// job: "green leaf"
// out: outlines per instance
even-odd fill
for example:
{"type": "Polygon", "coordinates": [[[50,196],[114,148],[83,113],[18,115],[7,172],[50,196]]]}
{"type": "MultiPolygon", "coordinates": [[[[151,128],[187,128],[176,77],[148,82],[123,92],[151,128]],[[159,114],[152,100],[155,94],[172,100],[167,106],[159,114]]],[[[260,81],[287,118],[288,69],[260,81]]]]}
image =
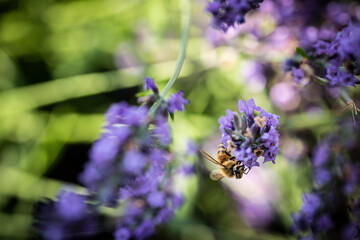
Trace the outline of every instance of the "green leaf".
{"type": "Polygon", "coordinates": [[[301,56],[310,60],[310,58],[308,54],[307,55],[306,51],[299,47],[297,47],[296,50],[297,53],[301,55],[301,56]]]}
{"type": "Polygon", "coordinates": [[[149,92],[151,91],[145,91],[141,92],[138,92],[136,95],[137,98],[143,97],[149,95],[149,92]]]}

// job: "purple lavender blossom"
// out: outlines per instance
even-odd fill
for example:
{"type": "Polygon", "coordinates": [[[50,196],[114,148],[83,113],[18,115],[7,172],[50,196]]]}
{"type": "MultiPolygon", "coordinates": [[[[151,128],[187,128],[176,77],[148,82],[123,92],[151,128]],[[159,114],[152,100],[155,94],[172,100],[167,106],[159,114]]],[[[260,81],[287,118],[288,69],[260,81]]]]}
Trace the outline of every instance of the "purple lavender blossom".
{"type": "Polygon", "coordinates": [[[329,230],[330,230],[333,225],[331,218],[328,214],[324,214],[324,215],[318,217],[316,223],[315,222],[316,230],[317,231],[321,232],[325,232],[329,230]]]}
{"type": "Polygon", "coordinates": [[[198,150],[198,146],[194,141],[190,140],[187,143],[187,147],[186,154],[189,155],[197,154],[198,150]]]}
{"type": "Polygon", "coordinates": [[[281,118],[277,115],[266,112],[264,109],[261,109],[260,112],[260,116],[265,117],[266,119],[266,124],[271,127],[276,128],[280,128],[279,119],[281,118]]]}
{"type": "Polygon", "coordinates": [[[246,148],[241,148],[240,150],[236,150],[234,151],[234,155],[236,158],[237,159],[241,159],[243,163],[247,166],[251,168],[251,167],[256,166],[260,166],[257,160],[258,157],[253,153],[253,149],[250,147],[246,148]]]}
{"type": "Polygon", "coordinates": [[[319,55],[324,55],[322,54],[329,55],[334,55],[330,51],[331,44],[327,42],[320,40],[315,44],[316,53],[319,55]]]}
{"type": "MultiPolygon", "coordinates": [[[[183,97],[183,92],[179,91],[178,93],[171,95],[168,101],[162,101],[162,105],[154,115],[149,114],[149,101],[140,106],[131,106],[123,102],[111,105],[106,114],[106,123],[103,134],[93,145],[89,155],[90,159],[79,178],[81,183],[88,189],[90,195],[84,196],[64,191],[60,192],[58,200],[42,207],[39,213],[39,221],[38,228],[46,239],[64,239],[77,235],[81,236],[95,232],[94,213],[102,206],[120,208],[124,209],[122,216],[117,218],[117,229],[114,233],[115,239],[145,239],[154,233],[156,225],[167,222],[171,219],[175,212],[183,203],[178,200],[183,198],[174,192],[172,174],[180,171],[175,167],[169,168],[167,164],[174,159],[174,155],[170,152],[168,147],[171,142],[171,130],[167,120],[168,111],[173,114],[175,110],[184,111],[184,106],[190,102],[183,97]],[[97,204],[91,207],[87,203],[88,199],[97,204]]],[[[159,100],[158,89],[151,78],[144,78],[144,87],[153,91],[152,97],[159,100]]],[[[183,167],[179,163],[178,168],[183,167]]]]}
{"type": "Polygon", "coordinates": [[[130,230],[124,227],[122,228],[120,228],[116,230],[115,235],[115,240],[126,240],[130,239],[131,235],[131,234],[130,230]]]}
{"type": "Polygon", "coordinates": [[[34,224],[41,236],[45,239],[54,240],[69,239],[77,237],[81,237],[92,236],[98,232],[98,216],[95,212],[93,207],[86,203],[87,197],[83,195],[79,195],[67,190],[61,190],[58,197],[58,202],[50,200],[44,203],[38,203],[35,209],[35,220],[34,224]]]}
{"type": "MultiPolygon", "coordinates": [[[[351,86],[355,87],[360,81],[356,76],[360,73],[360,67],[359,63],[360,57],[360,48],[358,43],[360,42],[360,24],[351,23],[340,31],[339,31],[334,39],[330,42],[322,40],[321,39],[312,45],[313,53],[309,53],[312,57],[306,67],[311,69],[312,74],[308,74],[310,78],[317,79],[322,78],[327,81],[327,86],[332,87],[351,86]]],[[[295,81],[298,83],[302,82],[305,76],[304,72],[299,68],[295,66],[292,66],[292,70],[295,81]]],[[[299,61],[296,65],[302,65],[299,61]]]]}
{"type": "Polygon", "coordinates": [[[292,70],[292,72],[295,82],[299,84],[304,80],[305,76],[304,71],[299,68],[297,68],[293,67],[292,70]]]}
{"type": "Polygon", "coordinates": [[[331,179],[331,173],[329,171],[319,168],[321,169],[315,169],[314,172],[314,182],[316,185],[317,186],[321,187],[329,183],[331,179]]]}
{"type": "Polygon", "coordinates": [[[132,150],[130,150],[126,152],[123,158],[122,167],[127,174],[133,175],[137,175],[141,173],[144,169],[146,165],[146,156],[140,152],[132,150]]]}
{"type": "Polygon", "coordinates": [[[101,164],[102,163],[106,164],[106,162],[111,161],[117,154],[118,148],[120,144],[117,138],[113,137],[105,137],[95,142],[90,152],[90,158],[94,160],[97,164],[101,164]]]}
{"type": "Polygon", "coordinates": [[[119,116],[122,116],[127,109],[128,108],[128,104],[126,102],[122,102],[117,104],[112,104],[109,108],[106,113],[106,120],[108,125],[110,125],[110,126],[119,122],[119,116]]]}
{"type": "Polygon", "coordinates": [[[347,151],[353,151],[352,147],[347,145],[344,140],[348,138],[347,134],[342,136],[343,131],[347,129],[343,127],[340,134],[328,137],[324,139],[315,147],[311,162],[311,168],[313,175],[314,187],[309,193],[305,193],[303,199],[303,205],[299,212],[293,215],[293,227],[294,233],[303,236],[311,230],[313,238],[318,239],[357,239],[360,235],[359,229],[356,229],[356,225],[360,223],[360,216],[356,201],[352,200],[356,195],[354,190],[359,188],[360,170],[357,161],[351,157],[347,151]]]}
{"type": "Polygon", "coordinates": [[[242,100],[240,99],[238,102],[238,109],[240,113],[244,113],[248,116],[252,117],[254,112],[254,110],[259,111],[261,110],[261,108],[255,105],[255,103],[253,99],[251,97],[246,103],[242,100]]]}
{"type": "Polygon", "coordinates": [[[357,230],[357,227],[353,224],[348,224],[347,226],[343,227],[342,232],[341,230],[341,235],[342,239],[357,239],[358,236],[359,238],[359,230],[357,230]]]}
{"type": "Polygon", "coordinates": [[[155,84],[154,79],[147,77],[145,77],[144,80],[144,88],[147,90],[151,89],[153,92],[153,93],[157,95],[159,92],[157,86],[155,84]]]}
{"type": "Polygon", "coordinates": [[[312,160],[312,165],[315,167],[319,167],[323,166],[327,163],[330,152],[330,142],[328,141],[324,141],[317,145],[316,147],[313,154],[314,154],[312,160]]]}
{"type": "Polygon", "coordinates": [[[360,40],[360,24],[356,24],[350,23],[349,25],[340,32],[339,32],[331,46],[332,48],[336,48],[336,45],[338,45],[337,49],[337,53],[340,57],[342,61],[344,61],[354,59],[359,62],[360,58],[360,48],[359,44],[360,40]]]}
{"type": "Polygon", "coordinates": [[[154,207],[155,208],[159,208],[164,206],[166,202],[166,197],[164,193],[160,192],[153,192],[149,194],[147,200],[150,206],[154,207]]]}
{"type": "Polygon", "coordinates": [[[226,32],[229,27],[233,27],[237,24],[245,23],[245,16],[249,11],[260,7],[260,3],[264,0],[240,0],[242,1],[234,0],[230,0],[226,1],[222,0],[215,0],[209,3],[205,10],[213,15],[212,23],[213,27],[218,28],[226,32]]]}
{"type": "Polygon", "coordinates": [[[155,129],[153,130],[154,134],[162,145],[166,146],[170,144],[171,140],[171,130],[169,125],[166,119],[164,118],[160,118],[157,122],[155,126],[155,129]]]}
{"type": "Polygon", "coordinates": [[[153,222],[149,220],[144,220],[138,227],[135,231],[135,238],[140,240],[143,239],[144,239],[152,235],[155,231],[155,226],[153,222]]]}
{"type": "Polygon", "coordinates": [[[184,111],[185,109],[185,105],[189,104],[190,103],[189,100],[185,99],[183,96],[183,91],[181,90],[174,94],[171,94],[168,100],[168,109],[170,113],[174,113],[176,110],[180,111],[184,111]]]}
{"type": "Polygon", "coordinates": [[[321,199],[317,194],[313,193],[307,193],[303,195],[303,201],[304,203],[301,211],[304,215],[305,219],[306,219],[309,221],[313,218],[316,212],[321,205],[321,199]]]}
{"type": "Polygon", "coordinates": [[[224,146],[228,147],[228,141],[231,141],[232,145],[235,146],[233,153],[237,160],[241,162],[249,168],[256,166],[260,166],[257,161],[260,156],[264,156],[264,162],[271,161],[274,163],[279,150],[279,135],[276,129],[280,127],[279,120],[279,116],[267,112],[256,105],[253,99],[251,99],[246,102],[242,100],[238,100],[238,109],[241,114],[241,120],[236,113],[226,109],[226,115],[219,118],[220,129],[222,134],[222,138],[221,140],[224,146]],[[257,116],[255,111],[259,112],[257,116]]]}
{"type": "Polygon", "coordinates": [[[146,107],[142,106],[138,107],[134,106],[131,106],[126,109],[126,111],[121,116],[121,120],[118,122],[120,123],[132,126],[140,126],[146,124],[147,120],[148,110],[146,107]]]}
{"type": "Polygon", "coordinates": [[[87,210],[87,207],[85,203],[87,197],[80,195],[68,191],[62,190],[59,195],[59,201],[56,207],[58,214],[63,218],[70,221],[74,221],[82,219],[85,215],[87,210]]]}

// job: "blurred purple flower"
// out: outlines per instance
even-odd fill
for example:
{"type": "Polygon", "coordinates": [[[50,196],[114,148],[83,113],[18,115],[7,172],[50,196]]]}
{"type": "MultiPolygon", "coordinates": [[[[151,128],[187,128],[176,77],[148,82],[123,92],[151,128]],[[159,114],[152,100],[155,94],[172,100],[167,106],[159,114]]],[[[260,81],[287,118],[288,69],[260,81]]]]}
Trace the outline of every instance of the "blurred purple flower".
{"type": "Polygon", "coordinates": [[[327,184],[328,184],[331,179],[331,175],[330,172],[324,169],[316,169],[314,172],[314,181],[317,186],[321,187],[327,184]]]}
{"type": "Polygon", "coordinates": [[[355,226],[360,220],[355,201],[351,200],[356,194],[354,195],[355,190],[359,187],[360,168],[356,160],[351,157],[351,153],[346,153],[346,151],[353,151],[352,145],[347,145],[345,139],[349,138],[348,134],[344,134],[348,125],[346,125],[341,128],[340,134],[328,136],[324,139],[316,146],[312,156],[311,167],[313,175],[314,187],[310,193],[305,193],[303,199],[303,205],[300,211],[293,215],[293,228],[296,234],[302,235],[311,230],[314,238],[324,238],[329,239],[335,236],[342,239],[355,239],[360,233],[355,226]]]}
{"type": "MultiPolygon", "coordinates": [[[[99,207],[103,206],[124,209],[123,215],[117,218],[117,229],[114,233],[115,239],[142,239],[146,238],[154,233],[156,225],[169,221],[174,214],[174,212],[182,203],[176,201],[178,194],[173,191],[173,174],[164,173],[178,173],[183,164],[169,168],[167,164],[175,158],[167,146],[171,143],[171,130],[166,117],[168,111],[172,113],[176,110],[184,111],[184,105],[190,102],[182,97],[184,92],[180,91],[176,94],[171,95],[168,101],[163,102],[157,112],[149,117],[149,101],[140,106],[131,106],[123,102],[111,105],[106,114],[106,123],[103,134],[93,145],[90,151],[90,159],[79,178],[89,191],[89,196],[78,195],[72,192],[60,192],[57,202],[46,205],[37,214],[40,220],[38,226],[45,238],[52,239],[62,239],[94,233],[95,219],[99,207]],[[87,203],[88,199],[97,205],[91,206],[87,203]],[[48,212],[45,216],[44,208],[48,212]]],[[[152,90],[156,101],[158,90],[153,80],[149,78],[144,78],[144,88],[152,90]]]]}
{"type": "Polygon", "coordinates": [[[35,218],[34,225],[44,239],[54,240],[58,240],[84,237],[88,236],[92,236],[99,232],[98,225],[98,216],[90,205],[86,203],[87,200],[86,196],[76,194],[67,190],[60,190],[57,203],[51,200],[39,203],[35,206],[35,218]]]}
{"type": "Polygon", "coordinates": [[[147,77],[145,77],[144,80],[144,88],[147,90],[151,89],[153,92],[153,93],[157,95],[159,92],[157,87],[154,81],[154,79],[147,77]]]}
{"type": "Polygon", "coordinates": [[[167,146],[170,144],[171,140],[171,130],[167,120],[163,118],[156,122],[155,129],[153,130],[154,134],[160,142],[162,145],[167,146]]]}
{"type": "Polygon", "coordinates": [[[260,3],[264,0],[245,0],[241,1],[233,0],[226,1],[220,0],[215,0],[209,3],[205,10],[213,15],[212,24],[215,28],[219,28],[225,32],[227,31],[229,27],[232,27],[245,21],[245,14],[253,9],[260,8],[260,3]]]}
{"type": "Polygon", "coordinates": [[[250,91],[255,93],[260,92],[265,88],[267,81],[266,71],[269,69],[269,66],[261,62],[257,61],[245,61],[241,66],[241,73],[243,76],[245,82],[249,90],[250,91]]]}
{"type": "Polygon", "coordinates": [[[120,229],[116,230],[115,235],[115,240],[126,240],[130,239],[131,235],[131,231],[130,233],[129,229],[125,228],[118,228],[120,229]]]}
{"type": "Polygon", "coordinates": [[[155,227],[153,222],[149,220],[144,220],[137,228],[135,231],[135,238],[140,240],[143,239],[144,239],[152,235],[155,231],[155,227]]]}
{"type": "Polygon", "coordinates": [[[328,213],[317,218],[315,225],[316,226],[316,230],[320,232],[325,232],[331,229],[333,225],[332,221],[328,213]]]}
{"type": "MultiPolygon", "coordinates": [[[[312,57],[306,67],[312,71],[313,71],[308,78],[314,77],[317,78],[326,78],[328,82],[327,87],[355,86],[360,83],[360,80],[355,76],[360,74],[360,64],[358,63],[360,59],[360,48],[358,43],[360,42],[360,24],[350,23],[350,24],[337,33],[334,39],[330,42],[319,39],[309,46],[312,57]],[[318,62],[324,63],[319,66],[318,62]],[[318,66],[313,68],[312,65],[318,66]]],[[[306,77],[304,71],[298,67],[302,62],[296,62],[292,67],[292,71],[294,79],[297,83],[301,83],[306,77]]]]}
{"type": "Polygon", "coordinates": [[[183,174],[184,175],[189,175],[194,174],[196,170],[195,171],[195,166],[192,164],[187,164],[189,165],[184,165],[180,170],[179,168],[179,172],[183,174]]]}
{"type": "Polygon", "coordinates": [[[165,205],[166,197],[163,192],[153,192],[149,194],[147,200],[152,207],[156,208],[163,207],[165,205]]]}
{"type": "Polygon", "coordinates": [[[92,148],[90,152],[90,158],[95,162],[98,164],[105,164],[110,161],[117,155],[119,146],[120,146],[118,139],[114,137],[105,137],[100,139],[94,143],[92,148]]]}
{"type": "Polygon", "coordinates": [[[330,155],[330,150],[329,141],[324,141],[317,145],[316,147],[313,154],[312,163],[314,167],[320,167],[324,165],[328,161],[329,153],[330,155]]]}
{"type": "Polygon", "coordinates": [[[309,220],[313,218],[317,210],[321,205],[321,200],[319,196],[317,194],[313,193],[305,193],[303,196],[303,205],[301,211],[305,216],[305,218],[309,220]]]}
{"type": "Polygon", "coordinates": [[[183,97],[183,91],[181,90],[174,94],[171,94],[168,100],[168,109],[170,113],[174,113],[176,110],[180,111],[184,111],[185,109],[185,105],[189,104],[190,103],[187,99],[183,97]]]}
{"type": "Polygon", "coordinates": [[[342,239],[357,239],[355,238],[359,236],[359,230],[357,230],[357,227],[353,224],[349,224],[343,228],[341,234],[342,239]]]}
{"type": "Polygon", "coordinates": [[[287,82],[283,82],[273,85],[270,91],[270,97],[275,106],[285,111],[290,111],[296,109],[300,104],[301,99],[300,96],[298,89],[292,84],[287,82]]]}
{"type": "Polygon", "coordinates": [[[326,55],[332,55],[332,53],[330,51],[331,44],[321,40],[319,40],[315,45],[316,53],[319,55],[325,54],[326,55]]]}
{"type": "Polygon", "coordinates": [[[299,68],[292,67],[292,72],[295,82],[299,84],[304,80],[305,76],[304,71],[299,68]]]}
{"type": "Polygon", "coordinates": [[[148,109],[146,107],[142,106],[138,107],[136,106],[132,106],[128,108],[122,117],[122,121],[119,123],[121,123],[133,126],[140,126],[146,124],[147,120],[148,109]]]}
{"type": "Polygon", "coordinates": [[[143,172],[144,168],[146,164],[146,158],[142,153],[132,150],[133,151],[129,150],[131,151],[127,151],[124,156],[122,166],[125,172],[132,175],[137,175],[143,172]]]}
{"type": "Polygon", "coordinates": [[[186,154],[189,155],[197,154],[198,153],[198,149],[199,149],[197,144],[194,141],[190,140],[187,143],[187,147],[186,154]]]}
{"type": "Polygon", "coordinates": [[[107,111],[105,115],[106,115],[106,119],[107,123],[108,126],[112,126],[114,124],[120,123],[121,116],[123,116],[129,106],[126,102],[119,102],[121,103],[112,104],[107,111]]]}
{"type": "Polygon", "coordinates": [[[64,190],[62,190],[59,194],[58,198],[59,202],[56,206],[57,211],[60,216],[69,221],[75,221],[80,219],[84,217],[86,213],[87,207],[85,203],[86,199],[86,197],[81,195],[75,194],[75,193],[64,190]]]}

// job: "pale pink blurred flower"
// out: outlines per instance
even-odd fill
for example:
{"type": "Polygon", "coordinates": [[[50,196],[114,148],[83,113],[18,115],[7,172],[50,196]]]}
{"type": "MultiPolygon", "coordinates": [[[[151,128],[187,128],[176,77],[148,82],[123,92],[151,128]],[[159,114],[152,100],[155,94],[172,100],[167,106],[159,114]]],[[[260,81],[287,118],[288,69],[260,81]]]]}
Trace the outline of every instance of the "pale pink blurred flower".
{"type": "Polygon", "coordinates": [[[270,97],[275,106],[283,110],[284,111],[290,111],[295,109],[300,105],[301,99],[299,92],[297,88],[294,84],[286,82],[276,83],[271,89],[270,92],[270,97]]]}

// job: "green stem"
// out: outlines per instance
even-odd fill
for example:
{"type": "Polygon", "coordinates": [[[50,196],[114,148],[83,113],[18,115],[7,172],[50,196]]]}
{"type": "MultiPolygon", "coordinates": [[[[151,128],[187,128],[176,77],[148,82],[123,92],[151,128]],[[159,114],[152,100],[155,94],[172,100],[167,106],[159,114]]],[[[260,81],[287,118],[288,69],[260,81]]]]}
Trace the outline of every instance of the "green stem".
{"type": "Polygon", "coordinates": [[[321,85],[326,85],[330,82],[325,78],[322,78],[318,76],[314,75],[314,78],[315,82],[316,82],[321,85]]]}
{"type": "Polygon", "coordinates": [[[339,92],[340,92],[341,99],[343,100],[346,105],[348,105],[348,102],[352,101],[352,100],[348,94],[347,90],[343,88],[340,88],[339,92]]]}
{"type": "Polygon", "coordinates": [[[160,97],[154,104],[151,108],[149,112],[150,116],[154,115],[156,111],[164,100],[167,94],[175,82],[178,76],[179,75],[184,62],[186,53],[186,49],[188,38],[190,22],[190,0],[181,0],[180,3],[180,9],[182,10],[181,17],[181,43],[179,56],[178,56],[175,69],[172,75],[163,90],[160,95],[160,97]]]}
{"type": "Polygon", "coordinates": [[[340,88],[340,94],[341,98],[346,105],[349,110],[351,111],[352,115],[352,116],[354,127],[356,127],[355,115],[357,115],[357,109],[355,104],[348,94],[348,91],[344,88],[340,88]],[[352,103],[354,104],[351,104],[352,103]]]}

